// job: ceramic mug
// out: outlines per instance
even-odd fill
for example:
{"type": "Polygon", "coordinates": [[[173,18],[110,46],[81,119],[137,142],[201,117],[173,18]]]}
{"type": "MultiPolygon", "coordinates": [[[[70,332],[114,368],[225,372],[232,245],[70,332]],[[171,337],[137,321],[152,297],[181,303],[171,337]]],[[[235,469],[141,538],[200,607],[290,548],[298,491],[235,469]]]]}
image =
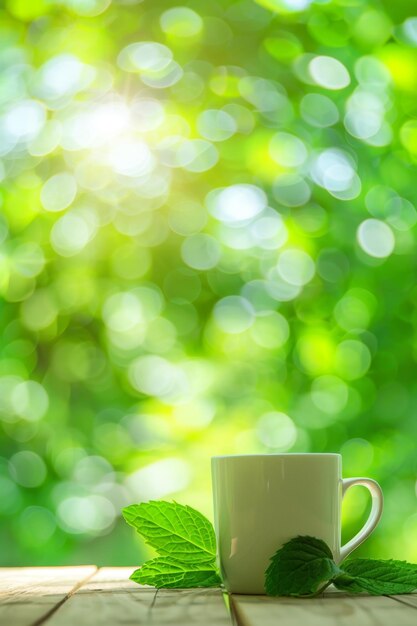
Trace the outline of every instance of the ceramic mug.
{"type": "Polygon", "coordinates": [[[354,478],[342,479],[342,458],[340,454],[288,453],[281,454],[218,456],[212,458],[212,473],[215,529],[218,543],[219,563],[225,586],[230,592],[246,594],[264,594],[264,575],[273,554],[289,539],[298,535],[310,535],[324,540],[330,548],[337,564],[366,539],[378,524],[383,508],[383,497],[381,489],[377,482],[369,478],[354,478]],[[344,494],[352,485],[363,485],[370,491],[372,498],[372,508],[368,519],[363,528],[345,545],[341,547],[341,507],[344,494]]]}

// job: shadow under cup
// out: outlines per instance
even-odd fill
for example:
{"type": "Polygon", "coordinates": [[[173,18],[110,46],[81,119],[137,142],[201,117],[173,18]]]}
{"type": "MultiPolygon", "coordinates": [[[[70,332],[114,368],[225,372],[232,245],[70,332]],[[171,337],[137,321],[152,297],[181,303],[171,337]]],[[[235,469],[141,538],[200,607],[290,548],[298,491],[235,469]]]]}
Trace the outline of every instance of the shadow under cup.
{"type": "MultiPolygon", "coordinates": [[[[254,594],[264,594],[264,576],[271,557],[289,539],[298,535],[310,535],[324,540],[330,548],[336,561],[340,561],[341,539],[341,510],[343,487],[340,454],[289,454],[222,456],[212,457],[212,474],[215,528],[217,537],[221,573],[227,589],[233,593],[254,594]]],[[[378,516],[372,527],[376,525],[380,515],[382,502],[380,498],[378,516]]],[[[351,479],[363,484],[370,479],[351,479]]],[[[361,541],[357,540],[354,546],[352,540],[352,550],[361,541]]]]}

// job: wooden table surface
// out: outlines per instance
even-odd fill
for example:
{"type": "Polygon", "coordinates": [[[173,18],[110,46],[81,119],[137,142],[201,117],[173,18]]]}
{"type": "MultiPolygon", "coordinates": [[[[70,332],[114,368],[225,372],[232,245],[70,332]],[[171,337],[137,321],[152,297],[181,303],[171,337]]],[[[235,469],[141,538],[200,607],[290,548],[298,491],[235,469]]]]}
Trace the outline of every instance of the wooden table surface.
{"type": "Polygon", "coordinates": [[[329,591],[320,597],[311,599],[275,598],[260,596],[226,595],[219,589],[157,590],[131,582],[127,579],[134,568],[98,568],[93,566],[78,567],[0,568],[0,626],[99,626],[169,625],[174,626],[291,626],[415,626],[417,622],[417,593],[399,596],[351,596],[335,591],[329,591]]]}

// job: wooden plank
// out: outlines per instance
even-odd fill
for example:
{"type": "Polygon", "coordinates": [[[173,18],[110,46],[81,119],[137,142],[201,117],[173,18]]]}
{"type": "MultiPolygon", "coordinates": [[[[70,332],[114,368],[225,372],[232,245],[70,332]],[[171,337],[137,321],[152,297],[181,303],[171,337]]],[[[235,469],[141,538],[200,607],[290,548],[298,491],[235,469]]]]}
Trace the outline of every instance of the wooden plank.
{"type": "Polygon", "coordinates": [[[386,596],[352,596],[340,593],[328,593],[321,597],[309,599],[283,598],[273,598],[262,596],[250,596],[238,595],[232,596],[232,604],[236,617],[239,626],[292,626],[365,626],[407,626],[417,623],[417,613],[414,607],[386,596]]]}
{"type": "Polygon", "coordinates": [[[40,622],[72,593],[87,579],[95,573],[97,569],[95,566],[79,566],[77,567],[38,567],[16,568],[0,568],[0,624],[7,626],[29,626],[40,622]]]}
{"type": "Polygon", "coordinates": [[[206,589],[170,590],[159,590],[156,595],[155,602],[151,614],[152,624],[180,626],[192,626],[196,625],[201,626],[232,626],[233,622],[229,611],[223,598],[223,594],[220,589],[208,588],[206,589]]]}
{"type": "Polygon", "coordinates": [[[223,599],[223,595],[220,589],[163,590],[156,591],[154,588],[138,585],[128,579],[134,568],[102,568],[66,602],[47,621],[46,626],[92,626],[106,624],[111,626],[151,624],[155,626],[163,625],[178,626],[196,625],[201,626],[231,626],[231,618],[223,599]]]}

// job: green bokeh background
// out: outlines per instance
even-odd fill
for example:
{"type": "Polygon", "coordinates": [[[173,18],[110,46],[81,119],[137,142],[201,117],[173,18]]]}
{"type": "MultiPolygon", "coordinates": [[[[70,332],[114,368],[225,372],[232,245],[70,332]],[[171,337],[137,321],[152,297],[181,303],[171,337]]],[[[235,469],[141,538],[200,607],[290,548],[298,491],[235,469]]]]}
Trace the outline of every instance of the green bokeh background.
{"type": "MultiPolygon", "coordinates": [[[[387,500],[381,525],[357,554],[417,560],[417,468],[416,303],[417,13],[415,1],[201,0],[179,3],[163,0],[8,0],[0,12],[0,172],[2,180],[0,226],[0,494],[1,564],[137,564],[149,555],[119,516],[123,505],[153,498],[174,498],[212,516],[209,459],[214,454],[293,451],[342,452],[345,476],[369,475],[381,482],[387,500]]],[[[345,498],[343,536],[346,540],[364,523],[370,507],[367,492],[358,487],[345,498]]]]}

